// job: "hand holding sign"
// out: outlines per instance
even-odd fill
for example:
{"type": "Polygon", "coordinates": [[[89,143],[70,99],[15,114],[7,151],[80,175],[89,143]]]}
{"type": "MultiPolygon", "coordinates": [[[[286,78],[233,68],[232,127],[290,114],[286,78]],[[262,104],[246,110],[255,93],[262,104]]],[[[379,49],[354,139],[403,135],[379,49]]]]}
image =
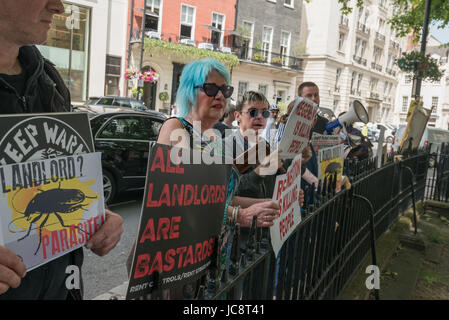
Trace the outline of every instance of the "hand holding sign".
{"type": "Polygon", "coordinates": [[[241,226],[245,226],[247,227],[251,226],[252,219],[254,215],[257,215],[257,227],[269,227],[273,225],[274,219],[278,218],[280,214],[279,206],[276,202],[272,201],[266,201],[264,202],[256,203],[249,207],[244,209],[240,209],[238,214],[237,221],[241,226]]]}
{"type": "Polygon", "coordinates": [[[4,293],[11,288],[17,288],[20,284],[22,279],[26,274],[26,266],[14,252],[4,246],[0,245],[0,295],[4,293]]]}
{"type": "Polygon", "coordinates": [[[86,247],[90,249],[99,256],[104,256],[115,247],[120,240],[123,229],[123,218],[117,214],[105,208],[105,215],[106,217],[105,222],[97,232],[93,235],[91,239],[87,242],[86,247]]]}

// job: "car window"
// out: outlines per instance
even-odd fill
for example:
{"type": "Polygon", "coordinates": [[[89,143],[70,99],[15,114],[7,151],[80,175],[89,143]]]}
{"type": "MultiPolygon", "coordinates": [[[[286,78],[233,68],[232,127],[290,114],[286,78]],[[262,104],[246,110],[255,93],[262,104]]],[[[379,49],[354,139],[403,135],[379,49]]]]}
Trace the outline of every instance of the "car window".
{"type": "Polygon", "coordinates": [[[117,139],[147,140],[142,138],[145,135],[142,131],[142,127],[138,117],[115,117],[109,121],[101,132],[98,136],[98,138],[117,139]]]}
{"type": "Polygon", "coordinates": [[[100,99],[96,97],[93,97],[89,98],[89,99],[86,104],[94,104],[100,99]]]}
{"type": "Polygon", "coordinates": [[[125,99],[115,99],[114,105],[121,107],[131,108],[131,103],[130,105],[129,100],[125,99]]]}
{"type": "Polygon", "coordinates": [[[141,110],[144,111],[148,109],[142,104],[142,103],[138,101],[130,100],[129,102],[132,108],[137,110],[141,110]]]}
{"type": "Polygon", "coordinates": [[[98,102],[97,104],[106,105],[112,105],[113,103],[114,98],[101,98],[98,102]]]}
{"type": "Polygon", "coordinates": [[[156,140],[158,136],[161,127],[163,123],[161,120],[149,118],[147,117],[141,117],[143,134],[146,140],[156,140]]]}

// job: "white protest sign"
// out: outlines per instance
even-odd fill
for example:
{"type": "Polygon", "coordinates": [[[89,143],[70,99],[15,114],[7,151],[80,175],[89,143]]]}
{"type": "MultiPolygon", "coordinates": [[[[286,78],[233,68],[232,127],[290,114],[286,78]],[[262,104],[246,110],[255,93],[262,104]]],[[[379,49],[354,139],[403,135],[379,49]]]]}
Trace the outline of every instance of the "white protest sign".
{"type": "Polygon", "coordinates": [[[83,246],[101,226],[105,219],[101,157],[101,153],[87,153],[70,156],[65,156],[42,160],[37,160],[0,166],[0,245],[6,246],[20,257],[29,271],[83,246]]]}
{"type": "Polygon", "coordinates": [[[287,173],[276,177],[276,181],[272,200],[280,205],[280,217],[274,220],[274,225],[270,229],[271,242],[276,258],[283,244],[301,221],[301,218],[299,202],[299,197],[301,177],[301,155],[296,155],[287,171],[287,173]]]}
{"type": "Polygon", "coordinates": [[[286,124],[285,128],[279,147],[282,150],[281,154],[281,158],[286,159],[292,159],[304,149],[308,144],[311,129],[313,126],[313,122],[318,111],[318,105],[307,99],[297,97],[294,106],[286,124]]]}

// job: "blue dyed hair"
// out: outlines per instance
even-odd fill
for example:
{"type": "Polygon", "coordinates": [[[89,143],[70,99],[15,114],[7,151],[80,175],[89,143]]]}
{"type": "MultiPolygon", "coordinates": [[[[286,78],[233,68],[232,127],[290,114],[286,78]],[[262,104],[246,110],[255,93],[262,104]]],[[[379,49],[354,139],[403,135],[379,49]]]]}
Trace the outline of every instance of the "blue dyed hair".
{"type": "Polygon", "coordinates": [[[196,107],[196,97],[198,89],[194,89],[195,86],[205,83],[208,76],[212,70],[215,70],[225,78],[227,85],[230,83],[230,76],[229,72],[223,64],[214,59],[208,58],[191,62],[184,67],[181,75],[181,79],[176,98],[176,102],[178,109],[178,114],[181,118],[187,116],[191,108],[189,101],[193,107],[196,107]]]}

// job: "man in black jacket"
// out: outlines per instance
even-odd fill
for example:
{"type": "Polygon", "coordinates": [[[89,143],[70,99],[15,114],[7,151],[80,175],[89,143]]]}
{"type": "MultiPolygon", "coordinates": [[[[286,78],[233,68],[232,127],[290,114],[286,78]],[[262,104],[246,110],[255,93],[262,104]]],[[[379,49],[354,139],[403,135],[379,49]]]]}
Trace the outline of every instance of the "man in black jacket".
{"type": "MultiPolygon", "coordinates": [[[[43,58],[36,47],[31,45],[44,43],[54,14],[61,14],[65,11],[61,0],[0,0],[0,114],[20,113],[63,112],[70,111],[70,94],[59,74],[52,64],[43,58]]],[[[75,290],[68,290],[66,286],[66,271],[68,266],[73,265],[80,268],[83,260],[83,249],[81,248],[50,262],[27,273],[24,264],[16,254],[4,246],[0,246],[0,300],[5,299],[82,299],[82,288],[75,290]]],[[[98,255],[103,256],[115,247],[119,240],[123,231],[122,225],[123,219],[118,215],[106,209],[106,216],[105,223],[92,237],[85,246],[98,255]]]]}

